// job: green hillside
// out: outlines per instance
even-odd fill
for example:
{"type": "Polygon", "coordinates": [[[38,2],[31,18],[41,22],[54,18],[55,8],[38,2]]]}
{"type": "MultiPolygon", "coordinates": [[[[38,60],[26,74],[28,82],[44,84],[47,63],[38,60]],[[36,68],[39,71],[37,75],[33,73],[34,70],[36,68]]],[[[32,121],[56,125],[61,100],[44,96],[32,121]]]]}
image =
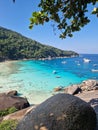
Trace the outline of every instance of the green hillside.
{"type": "Polygon", "coordinates": [[[65,51],[49,46],[44,45],[38,42],[25,37],[18,33],[4,28],[2,27],[0,27],[0,61],[3,60],[13,60],[24,59],[24,58],[28,59],[33,58],[37,59],[42,58],[48,58],[49,56],[54,57],[58,57],[71,56],[75,55],[76,57],[78,54],[72,51],[65,51]]]}

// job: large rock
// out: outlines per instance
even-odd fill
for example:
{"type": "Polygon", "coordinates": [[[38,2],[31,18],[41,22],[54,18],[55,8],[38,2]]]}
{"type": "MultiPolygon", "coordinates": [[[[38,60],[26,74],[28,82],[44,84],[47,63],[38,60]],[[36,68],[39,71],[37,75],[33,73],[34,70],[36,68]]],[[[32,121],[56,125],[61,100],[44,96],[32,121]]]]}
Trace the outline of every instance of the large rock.
{"type": "Polygon", "coordinates": [[[6,93],[6,94],[10,96],[17,96],[18,94],[19,93],[15,90],[13,90],[6,93]]]}
{"type": "Polygon", "coordinates": [[[63,90],[63,87],[61,86],[54,88],[54,92],[58,92],[63,90]]]}
{"type": "Polygon", "coordinates": [[[97,117],[97,126],[96,130],[98,130],[98,90],[95,90],[91,91],[86,91],[82,93],[75,95],[85,101],[92,106],[96,113],[97,117]]]}
{"type": "Polygon", "coordinates": [[[48,99],[37,107],[31,111],[21,120],[16,129],[17,130],[94,130],[96,125],[96,116],[95,112],[92,107],[82,100],[77,97],[73,96],[74,95],[64,94],[58,94],[48,99]]]}
{"type": "Polygon", "coordinates": [[[2,93],[4,94],[0,94],[0,110],[3,110],[13,107],[17,108],[19,110],[27,107],[30,106],[29,103],[26,98],[14,96],[6,95],[8,94],[2,93]]]}
{"type": "Polygon", "coordinates": [[[84,91],[89,91],[98,89],[98,81],[94,80],[87,80],[83,81],[83,83],[81,85],[81,89],[84,91]]]}
{"type": "Polygon", "coordinates": [[[65,93],[71,94],[74,95],[80,93],[82,91],[80,87],[79,89],[79,85],[74,85],[70,86],[66,88],[65,87],[65,91],[64,89],[65,93]]]}

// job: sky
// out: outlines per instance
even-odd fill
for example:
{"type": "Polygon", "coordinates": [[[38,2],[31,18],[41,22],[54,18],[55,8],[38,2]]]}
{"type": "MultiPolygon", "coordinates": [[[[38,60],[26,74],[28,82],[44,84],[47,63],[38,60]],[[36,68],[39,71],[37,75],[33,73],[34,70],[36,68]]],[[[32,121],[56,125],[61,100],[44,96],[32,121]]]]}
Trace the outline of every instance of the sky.
{"type": "MultiPolygon", "coordinates": [[[[60,49],[66,50],[70,50],[75,51],[79,53],[96,54],[98,54],[98,18],[95,18],[97,17],[93,15],[93,16],[90,15],[91,22],[83,28],[82,27],[81,31],[74,33],[74,36],[71,38],[67,37],[66,39],[60,39],[58,35],[58,30],[56,29],[55,33],[52,28],[51,23],[47,23],[44,25],[35,26],[32,30],[29,29],[29,25],[30,23],[29,19],[31,16],[33,11],[38,11],[39,9],[37,5],[38,5],[39,0],[16,0],[15,4],[14,2],[13,4],[12,0],[0,0],[0,26],[17,32],[27,37],[37,41],[43,44],[49,45],[60,49]]],[[[91,8],[90,9],[91,11],[91,8]]]]}

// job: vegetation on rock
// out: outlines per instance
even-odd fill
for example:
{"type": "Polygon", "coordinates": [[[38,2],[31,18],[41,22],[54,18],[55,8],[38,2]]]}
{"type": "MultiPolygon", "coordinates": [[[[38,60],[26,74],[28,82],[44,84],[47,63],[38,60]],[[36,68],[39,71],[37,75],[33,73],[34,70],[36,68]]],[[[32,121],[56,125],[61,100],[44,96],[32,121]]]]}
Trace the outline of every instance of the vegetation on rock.
{"type": "Polygon", "coordinates": [[[4,120],[6,121],[2,121],[0,124],[0,130],[15,130],[17,125],[17,121],[15,120],[4,120]]]}
{"type": "Polygon", "coordinates": [[[13,113],[17,111],[18,110],[14,107],[12,107],[4,110],[0,110],[0,117],[13,113]]]}
{"type": "Polygon", "coordinates": [[[20,34],[10,30],[6,29],[2,27],[0,27],[0,60],[10,60],[8,59],[13,60],[22,59],[27,58],[25,59],[36,58],[36,59],[43,58],[48,58],[49,56],[52,57],[60,57],[69,56],[69,57],[74,55],[78,55],[78,54],[72,51],[65,51],[49,46],[40,44],[39,42],[35,41],[25,37],[20,34]]]}

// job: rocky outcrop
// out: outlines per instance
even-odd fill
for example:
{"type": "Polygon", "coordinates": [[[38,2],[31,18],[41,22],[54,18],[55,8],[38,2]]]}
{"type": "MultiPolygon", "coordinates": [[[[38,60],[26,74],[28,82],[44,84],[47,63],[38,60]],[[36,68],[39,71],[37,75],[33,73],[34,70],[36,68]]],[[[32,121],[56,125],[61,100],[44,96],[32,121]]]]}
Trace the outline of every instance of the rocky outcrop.
{"type": "Polygon", "coordinates": [[[80,86],[76,84],[76,85],[69,86],[66,88],[65,88],[61,86],[54,88],[54,92],[58,92],[62,91],[62,92],[74,95],[80,93],[82,91],[80,87],[78,87],[80,86]]]}
{"type": "Polygon", "coordinates": [[[13,90],[6,93],[6,94],[10,96],[17,96],[18,94],[19,93],[15,90],[13,90]]]}
{"type": "Polygon", "coordinates": [[[71,86],[70,86],[64,89],[65,93],[71,94],[74,95],[80,93],[82,91],[80,87],[79,89],[79,85],[73,85],[71,86]]]}
{"type": "Polygon", "coordinates": [[[64,94],[58,94],[48,99],[44,102],[38,106],[34,109],[29,112],[20,122],[17,127],[16,130],[94,130],[96,125],[96,115],[94,110],[85,102],[77,97],[73,96],[74,95],[64,94]]]}
{"type": "Polygon", "coordinates": [[[80,86],[83,92],[84,91],[89,91],[94,90],[98,90],[98,81],[94,80],[85,80],[85,82],[84,80],[80,86]]]}
{"type": "Polygon", "coordinates": [[[92,107],[93,107],[93,108],[95,111],[97,118],[97,128],[94,130],[98,130],[98,90],[95,90],[91,91],[85,91],[82,93],[75,95],[85,101],[92,107]]]}
{"type": "Polygon", "coordinates": [[[59,87],[54,88],[54,92],[56,92],[63,91],[63,87],[61,86],[57,86],[59,87]]]}
{"type": "Polygon", "coordinates": [[[63,87],[58,87],[54,88],[54,92],[57,92],[62,91],[62,92],[74,95],[82,92],[87,91],[98,90],[98,81],[94,80],[87,80],[83,81],[81,84],[77,84],[69,86],[64,88],[65,87],[61,88],[63,87]]]}
{"type": "MultiPolygon", "coordinates": [[[[30,105],[26,98],[15,96],[10,96],[9,94],[1,93],[0,96],[0,110],[5,110],[9,108],[14,107],[19,110],[20,110],[29,106],[30,106],[30,105]]],[[[12,94],[11,93],[11,95],[12,95],[12,94]]]]}

